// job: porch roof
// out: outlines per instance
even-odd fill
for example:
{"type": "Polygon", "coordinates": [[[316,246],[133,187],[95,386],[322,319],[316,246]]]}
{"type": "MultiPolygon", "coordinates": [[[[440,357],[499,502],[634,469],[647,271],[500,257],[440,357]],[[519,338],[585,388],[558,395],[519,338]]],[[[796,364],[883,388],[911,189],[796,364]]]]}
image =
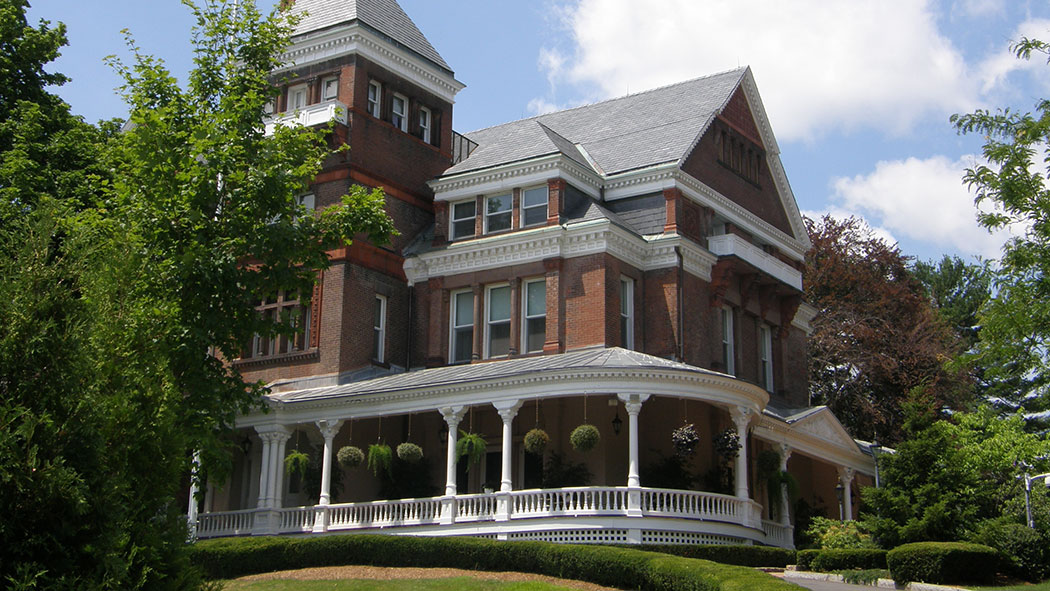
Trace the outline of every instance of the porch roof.
{"type": "Polygon", "coordinates": [[[426,369],[367,379],[344,384],[269,394],[268,398],[276,402],[290,403],[386,393],[396,391],[423,390],[456,384],[462,384],[563,370],[595,369],[622,370],[652,369],[677,371],[683,373],[730,377],[718,372],[617,347],[590,349],[554,355],[545,355],[426,369]]]}

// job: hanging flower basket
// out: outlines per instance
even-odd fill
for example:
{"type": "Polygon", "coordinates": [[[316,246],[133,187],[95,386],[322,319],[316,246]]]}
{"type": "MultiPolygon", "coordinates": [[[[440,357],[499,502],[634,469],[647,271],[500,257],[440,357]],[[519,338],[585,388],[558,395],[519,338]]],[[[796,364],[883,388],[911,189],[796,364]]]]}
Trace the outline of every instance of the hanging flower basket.
{"type": "Polygon", "coordinates": [[[594,425],[586,424],[582,424],[575,428],[570,435],[570,443],[574,449],[581,452],[585,452],[594,448],[600,440],[600,432],[594,425]]]}
{"type": "Polygon", "coordinates": [[[284,460],[285,465],[285,469],[289,477],[293,476],[297,474],[304,476],[309,465],[309,456],[301,451],[293,450],[287,454],[284,460]]]}
{"type": "Polygon", "coordinates": [[[364,452],[359,448],[355,446],[344,446],[339,449],[337,453],[337,460],[342,467],[349,468],[355,468],[361,465],[365,460],[364,452]]]}
{"type": "Polygon", "coordinates": [[[549,436],[543,429],[534,428],[527,432],[524,438],[524,448],[526,452],[536,455],[543,455],[546,445],[551,441],[549,436]]]}
{"type": "Polygon", "coordinates": [[[467,457],[467,470],[469,471],[471,465],[478,464],[485,456],[487,444],[483,437],[479,434],[475,433],[467,433],[461,430],[460,435],[456,443],[457,458],[467,457]]]}
{"type": "Polygon", "coordinates": [[[402,460],[409,463],[416,463],[423,459],[423,451],[419,445],[409,442],[405,442],[398,445],[397,450],[398,457],[402,460]]]}
{"type": "Polygon", "coordinates": [[[671,436],[674,449],[676,455],[683,458],[692,454],[701,440],[693,424],[690,423],[678,428],[673,431],[671,436]]]}
{"type": "Polygon", "coordinates": [[[713,442],[716,453],[724,460],[728,462],[734,460],[737,456],[741,446],[737,432],[731,428],[727,428],[715,437],[713,442]]]}
{"type": "Polygon", "coordinates": [[[372,471],[373,475],[378,476],[381,471],[385,472],[392,477],[391,467],[392,463],[392,451],[388,444],[373,444],[369,446],[368,455],[368,468],[372,471]]]}

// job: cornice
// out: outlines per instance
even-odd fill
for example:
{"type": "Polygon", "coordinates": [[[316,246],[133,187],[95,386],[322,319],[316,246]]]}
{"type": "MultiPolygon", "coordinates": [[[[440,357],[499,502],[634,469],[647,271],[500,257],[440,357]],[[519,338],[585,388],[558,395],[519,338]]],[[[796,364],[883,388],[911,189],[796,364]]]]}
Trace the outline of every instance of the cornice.
{"type": "Polygon", "coordinates": [[[600,198],[601,177],[560,153],[555,153],[528,160],[480,170],[445,176],[429,181],[428,184],[434,192],[436,201],[452,201],[465,197],[518,187],[535,182],[555,178],[562,178],[576,180],[575,186],[594,198],[600,198]]]}
{"type": "Polygon", "coordinates": [[[695,244],[676,235],[660,236],[647,240],[606,220],[595,220],[564,226],[550,226],[514,232],[502,235],[452,243],[442,249],[407,258],[404,267],[409,283],[413,284],[435,277],[529,263],[557,257],[568,259],[602,253],[607,253],[643,271],[677,266],[675,247],[681,248],[685,270],[706,281],[711,280],[711,269],[718,258],[695,244]]]}
{"type": "Polygon", "coordinates": [[[819,310],[811,305],[804,302],[800,304],[792,321],[792,325],[804,331],[809,336],[812,332],[812,326],[810,324],[819,312],[819,310]]]}
{"type": "Polygon", "coordinates": [[[465,87],[448,72],[411,52],[392,46],[388,42],[358,23],[351,24],[315,33],[310,33],[296,37],[289,49],[280,58],[285,65],[275,70],[276,74],[314,63],[354,53],[361,54],[387,69],[399,74],[452,104],[456,94],[465,87]]]}
{"type": "Polygon", "coordinates": [[[775,443],[784,443],[791,447],[793,452],[799,452],[816,460],[838,466],[849,467],[866,474],[874,474],[874,463],[870,456],[866,455],[857,447],[856,443],[843,432],[841,437],[830,437],[816,430],[805,428],[809,425],[804,421],[793,423],[788,423],[767,415],[760,415],[758,422],[753,426],[753,432],[758,438],[775,443]]]}

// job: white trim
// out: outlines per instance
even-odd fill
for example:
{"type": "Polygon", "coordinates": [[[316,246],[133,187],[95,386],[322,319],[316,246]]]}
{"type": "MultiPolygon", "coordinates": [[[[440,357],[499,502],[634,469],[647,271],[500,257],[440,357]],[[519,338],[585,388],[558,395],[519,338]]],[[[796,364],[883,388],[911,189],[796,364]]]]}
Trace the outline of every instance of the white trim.
{"type": "MultiPolygon", "coordinates": [[[[533,319],[546,318],[546,277],[527,279],[521,281],[521,329],[519,350],[520,354],[537,353],[542,351],[543,345],[541,344],[540,348],[531,350],[528,347],[528,321],[533,319]],[[542,285],[544,296],[544,307],[543,314],[530,316],[528,313],[528,293],[530,285],[542,285]]],[[[546,328],[544,328],[544,336],[546,339],[546,328]]]]}
{"type": "Polygon", "coordinates": [[[373,79],[368,81],[368,92],[366,100],[366,109],[369,114],[375,118],[380,119],[382,112],[382,103],[383,87],[382,83],[373,79]],[[375,91],[374,101],[373,99],[373,88],[375,91]]]}
{"type": "Polygon", "coordinates": [[[504,358],[508,356],[511,343],[510,338],[510,328],[513,322],[512,307],[512,295],[509,283],[496,283],[485,286],[484,327],[483,358],[488,359],[504,358]],[[507,325],[508,335],[508,352],[504,354],[494,356],[491,351],[491,329],[494,324],[503,325],[507,325]],[[494,290],[504,288],[507,290],[507,298],[508,314],[506,319],[493,321],[491,297],[494,290]]]}
{"type": "Polygon", "coordinates": [[[405,95],[396,92],[392,94],[391,111],[391,124],[403,132],[408,132],[409,100],[405,95]],[[399,100],[403,109],[398,113],[397,106],[399,100]]]}
{"type": "MultiPolygon", "coordinates": [[[[809,336],[813,330],[811,323],[820,310],[809,304],[803,302],[800,305],[794,317],[791,321],[792,325],[804,331],[809,336]]],[[[786,319],[781,319],[782,323],[786,319]]]]}
{"type": "Polygon", "coordinates": [[[802,272],[769,254],[733,233],[708,237],[708,247],[713,254],[720,256],[736,256],[759,270],[797,290],[802,292],[803,283],[802,272]]]}
{"type": "Polygon", "coordinates": [[[430,108],[423,106],[419,106],[419,113],[418,122],[420,129],[420,139],[425,143],[430,144],[432,140],[433,115],[430,108]]]}
{"type": "Polygon", "coordinates": [[[621,276],[619,281],[620,293],[620,319],[622,323],[626,320],[625,326],[626,330],[621,327],[621,342],[620,346],[626,349],[635,349],[634,334],[635,308],[634,301],[634,295],[635,283],[634,279],[625,276],[621,276]]]}
{"type": "Polygon", "coordinates": [[[470,363],[473,353],[473,336],[478,327],[474,326],[474,315],[473,310],[478,305],[472,289],[455,290],[450,294],[449,319],[449,337],[448,364],[470,363]],[[472,340],[471,350],[468,354],[466,360],[456,361],[456,342],[457,329],[466,327],[471,327],[472,340]],[[462,295],[470,295],[472,302],[469,324],[457,324],[457,298],[462,295]]]}
{"type": "Polygon", "coordinates": [[[495,194],[486,196],[483,201],[484,204],[482,213],[483,217],[483,234],[488,234],[494,232],[504,232],[514,229],[513,220],[513,191],[508,192],[502,192],[495,194]],[[490,218],[499,215],[503,215],[508,218],[507,227],[494,230],[490,227],[490,218]],[[507,200],[507,207],[493,212],[489,212],[489,200],[500,199],[504,198],[507,200]]]}
{"type": "Polygon", "coordinates": [[[295,36],[292,45],[280,58],[284,65],[274,70],[274,74],[354,54],[362,55],[382,67],[408,80],[450,103],[454,103],[455,95],[466,86],[455,79],[452,73],[415,53],[393,45],[388,40],[355,22],[347,25],[295,36]]]}
{"type": "Polygon", "coordinates": [[[428,181],[428,185],[434,190],[436,201],[454,201],[468,195],[494,193],[545,182],[551,179],[561,178],[576,181],[573,186],[595,199],[600,199],[602,179],[592,171],[559,153],[485,169],[449,175],[428,181]]]}
{"type": "Polygon", "coordinates": [[[451,241],[472,238],[476,236],[476,223],[477,213],[476,199],[466,199],[450,204],[449,210],[449,240],[451,241]],[[474,204],[474,213],[468,217],[456,218],[455,215],[456,206],[466,204],[474,204]],[[457,235],[455,231],[455,227],[456,221],[463,222],[468,220],[472,221],[470,235],[465,234],[461,236],[457,235]]]}
{"type": "Polygon", "coordinates": [[[338,96],[338,86],[339,76],[327,76],[321,80],[321,100],[324,101],[337,100],[338,96]],[[330,86],[329,83],[333,83],[335,84],[330,86]],[[331,93],[328,92],[331,88],[331,93]]]}
{"type": "Polygon", "coordinates": [[[728,306],[721,306],[720,311],[721,339],[723,362],[723,371],[729,375],[736,375],[735,358],[735,345],[734,316],[733,309],[728,306]]]}
{"type": "Polygon", "coordinates": [[[763,380],[762,384],[767,392],[773,393],[774,389],[773,354],[772,341],[772,330],[766,323],[760,323],[758,328],[759,360],[759,377],[763,380]]]}
{"type": "Polygon", "coordinates": [[[519,224],[521,228],[543,225],[549,217],[549,186],[544,184],[522,188],[520,192],[520,201],[519,224]],[[541,190],[544,192],[544,201],[542,205],[534,205],[528,208],[525,202],[527,192],[541,190]],[[525,219],[527,209],[539,209],[542,208],[544,214],[542,220],[533,224],[526,224],[525,219]]]}
{"type": "MultiPolygon", "coordinates": [[[[386,296],[376,293],[374,302],[379,304],[379,324],[377,325],[373,322],[373,352],[378,351],[378,355],[373,355],[373,360],[381,363],[385,362],[386,335],[388,302],[386,296]]],[[[374,321],[374,310],[373,312],[373,319],[374,321]]]]}
{"type": "Polygon", "coordinates": [[[285,112],[297,113],[305,109],[310,105],[309,98],[309,88],[306,83],[302,83],[289,86],[287,92],[287,108],[285,112]],[[298,105],[293,105],[295,95],[300,95],[302,99],[302,103],[298,105]]]}

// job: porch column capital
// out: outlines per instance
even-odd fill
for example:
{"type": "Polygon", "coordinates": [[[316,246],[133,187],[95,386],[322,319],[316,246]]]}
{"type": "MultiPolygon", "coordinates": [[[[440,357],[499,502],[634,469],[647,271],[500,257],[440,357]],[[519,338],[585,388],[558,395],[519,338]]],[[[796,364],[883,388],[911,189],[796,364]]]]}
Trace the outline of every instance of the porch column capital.
{"type": "Polygon", "coordinates": [[[515,418],[523,404],[523,401],[519,400],[511,400],[507,401],[497,401],[492,403],[505,423],[515,418]]]}
{"type": "Polygon", "coordinates": [[[731,418],[737,428],[738,432],[742,432],[745,431],[751,419],[754,414],[751,408],[742,406],[734,406],[729,409],[731,418]]]}
{"type": "Polygon", "coordinates": [[[838,466],[837,470],[840,482],[842,482],[843,486],[848,486],[852,481],[855,475],[855,469],[850,467],[842,466],[838,466]]]}
{"type": "Polygon", "coordinates": [[[781,471],[787,471],[787,464],[792,454],[793,450],[788,443],[779,443],[780,459],[780,467],[781,471]]]}
{"type": "Polygon", "coordinates": [[[849,521],[853,519],[852,512],[852,483],[855,473],[854,468],[843,466],[838,467],[839,479],[843,487],[842,506],[842,520],[849,521]]]}
{"type": "Polygon", "coordinates": [[[334,420],[336,421],[322,419],[315,422],[322,436],[326,440],[331,440],[336,436],[344,421],[342,420],[334,420]]]}
{"type": "Polygon", "coordinates": [[[640,411],[642,404],[650,398],[651,394],[617,394],[618,399],[623,402],[629,415],[637,416],[640,411]]]}
{"type": "Polygon", "coordinates": [[[457,406],[443,407],[438,409],[440,413],[450,428],[450,431],[458,427],[458,426],[465,414],[466,410],[466,406],[457,406]]]}

